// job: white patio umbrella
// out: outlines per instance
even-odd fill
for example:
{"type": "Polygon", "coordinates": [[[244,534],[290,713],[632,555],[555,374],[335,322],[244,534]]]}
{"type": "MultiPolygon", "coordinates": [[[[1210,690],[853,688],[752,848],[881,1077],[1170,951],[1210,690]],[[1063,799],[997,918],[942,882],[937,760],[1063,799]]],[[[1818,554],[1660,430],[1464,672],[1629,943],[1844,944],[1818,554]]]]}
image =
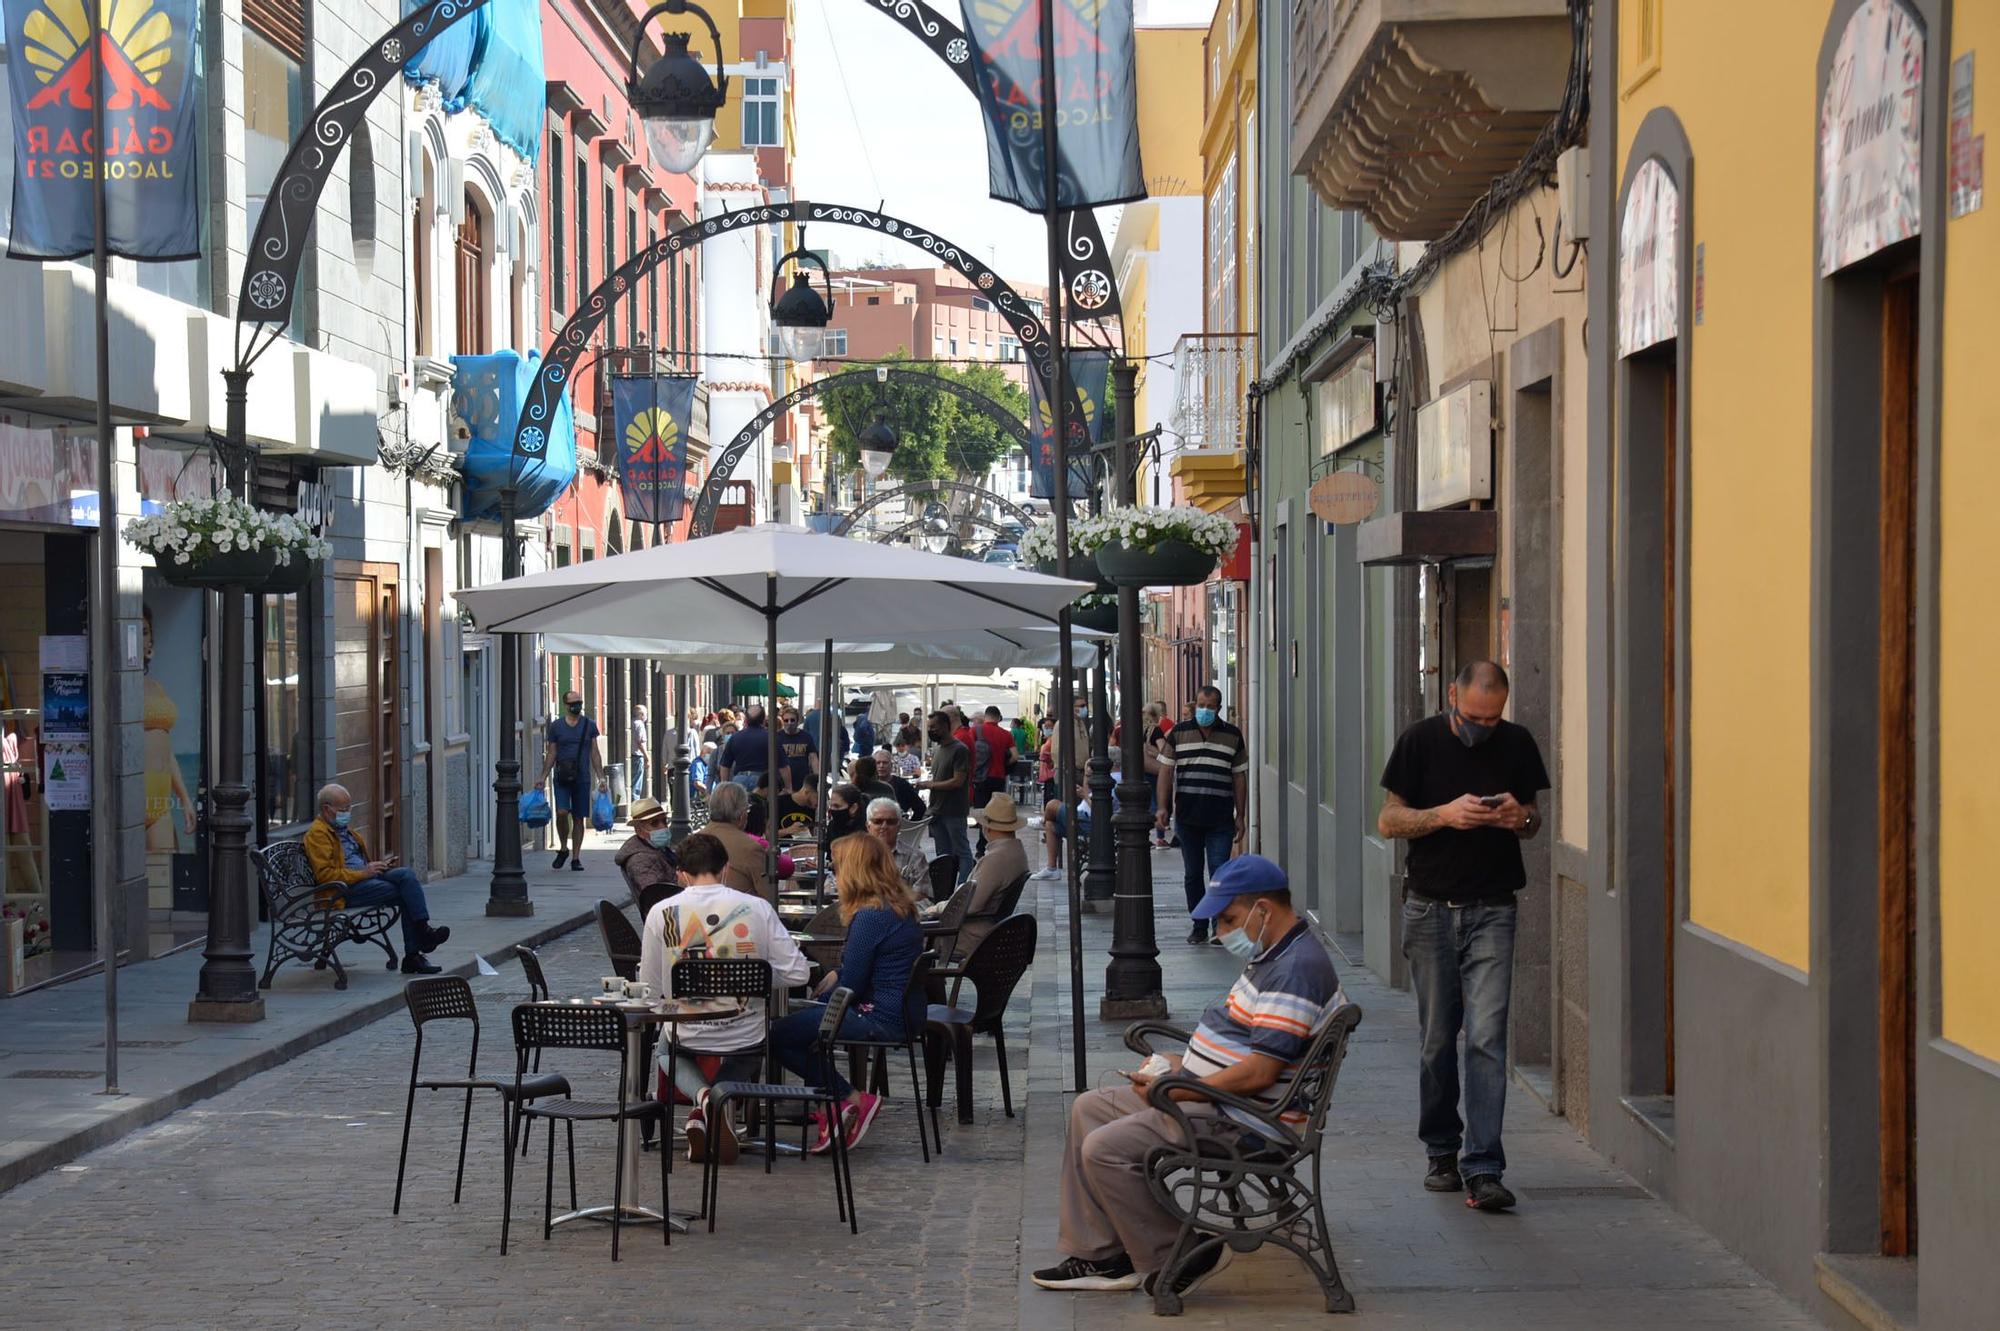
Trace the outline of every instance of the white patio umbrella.
{"type": "MultiPolygon", "coordinates": [[[[658,637],[662,640],[765,648],[765,670],[774,679],[781,666],[780,643],[848,642],[864,632],[868,640],[898,643],[930,637],[1053,627],[1062,608],[1095,588],[1091,584],[916,550],[818,533],[786,524],[761,524],[687,542],[667,544],[521,577],[457,594],[479,628],[489,632],[658,637]]],[[[770,773],[778,771],[778,733],[771,727],[767,758],[770,773]]]]}
{"type": "MultiPolygon", "coordinates": [[[[992,630],[891,641],[779,642],[777,668],[789,672],[819,672],[830,649],[841,673],[912,672],[926,674],[996,671],[1014,668],[1058,669],[1059,649],[1054,631],[1044,628],[992,630]]],[[[766,648],[623,634],[582,634],[557,632],[543,635],[543,648],[552,655],[590,655],[646,659],[674,672],[741,673],[766,670],[770,659],[766,648]]],[[[1073,627],[1076,663],[1085,666],[1113,635],[1073,627]]]]}

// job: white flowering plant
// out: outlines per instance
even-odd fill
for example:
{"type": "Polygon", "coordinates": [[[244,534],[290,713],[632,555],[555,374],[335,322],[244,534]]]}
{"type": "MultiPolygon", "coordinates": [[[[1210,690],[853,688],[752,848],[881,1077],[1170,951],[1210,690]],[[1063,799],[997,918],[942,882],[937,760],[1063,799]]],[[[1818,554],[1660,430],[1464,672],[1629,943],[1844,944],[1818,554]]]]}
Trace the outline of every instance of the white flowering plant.
{"type": "Polygon", "coordinates": [[[1126,506],[1110,508],[1100,515],[1082,519],[1071,528],[1072,546],[1092,554],[1106,546],[1116,544],[1126,549],[1152,552],[1168,540],[1178,540],[1203,553],[1226,559],[1233,551],[1238,541],[1238,526],[1227,518],[1190,506],[1126,506]]]}
{"type": "Polygon", "coordinates": [[[190,565],[223,553],[269,551],[310,560],[329,557],[332,546],[297,515],[267,512],[231,494],[211,498],[171,501],[158,514],[139,517],[125,524],[123,535],[132,545],[153,555],[159,564],[190,565]]]}
{"type": "MultiPolygon", "coordinates": [[[[1029,528],[1018,542],[1021,561],[1030,565],[1055,562],[1057,557],[1056,534],[1053,522],[1044,522],[1029,528]]],[[[1072,521],[1069,528],[1071,554],[1082,553],[1077,537],[1078,528],[1076,522],[1072,521]]]]}

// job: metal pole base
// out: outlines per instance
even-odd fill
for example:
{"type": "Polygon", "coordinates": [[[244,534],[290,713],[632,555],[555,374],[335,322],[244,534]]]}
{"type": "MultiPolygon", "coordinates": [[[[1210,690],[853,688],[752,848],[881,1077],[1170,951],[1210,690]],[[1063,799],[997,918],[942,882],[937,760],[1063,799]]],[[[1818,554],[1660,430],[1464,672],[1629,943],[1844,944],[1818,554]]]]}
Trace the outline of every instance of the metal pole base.
{"type": "Polygon", "coordinates": [[[489,917],[519,918],[532,917],[535,913],[534,903],[531,899],[501,898],[489,897],[486,905],[485,914],[489,917]]]}
{"type": "Polygon", "coordinates": [[[1100,1000],[1099,1020],[1105,1022],[1125,1022],[1148,1019],[1161,1020],[1169,1015],[1168,1005],[1160,992],[1128,999],[1115,999],[1107,996],[1100,1000]]]}
{"type": "Polygon", "coordinates": [[[248,1024],[265,1019],[265,1005],[262,995],[254,992],[248,999],[240,1001],[228,1001],[198,998],[190,1002],[187,1020],[191,1023],[203,1022],[248,1024]]]}

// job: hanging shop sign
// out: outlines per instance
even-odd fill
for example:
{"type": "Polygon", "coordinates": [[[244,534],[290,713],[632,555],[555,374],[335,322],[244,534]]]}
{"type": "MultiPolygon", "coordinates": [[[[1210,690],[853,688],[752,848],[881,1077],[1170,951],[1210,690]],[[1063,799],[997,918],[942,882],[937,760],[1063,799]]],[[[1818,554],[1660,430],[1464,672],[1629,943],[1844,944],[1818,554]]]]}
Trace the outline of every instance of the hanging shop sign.
{"type": "Polygon", "coordinates": [[[1325,457],[1375,432],[1379,425],[1375,348],[1372,341],[1364,341],[1359,350],[1331,375],[1312,386],[1320,457],[1325,457]]]}
{"type": "Polygon", "coordinates": [[[0,422],[0,519],[59,525],[96,525],[96,475],[94,439],[63,427],[33,427],[0,422]]]}
{"type": "Polygon", "coordinates": [[[1337,525],[1354,525],[1373,516],[1379,504],[1380,488],[1374,479],[1359,471],[1335,471],[1320,477],[1309,489],[1308,502],[1310,510],[1324,522],[1337,525]]]}
{"type": "Polygon", "coordinates": [[[28,0],[6,6],[7,58],[15,154],[9,257],[24,259],[80,258],[94,248],[93,191],[95,98],[104,95],[104,159],[107,242],[111,253],[132,259],[165,261],[197,258],[200,250],[197,165],[200,101],[195,79],[201,6],[193,0],[131,0],[103,5],[103,24],[93,39],[85,8],[74,0],[28,0]]]}
{"type": "Polygon", "coordinates": [[[1677,186],[1659,159],[1648,159],[1633,175],[1620,225],[1618,285],[1618,350],[1621,357],[1678,336],[1678,267],[1680,204],[1677,186]]]}
{"type": "Polygon", "coordinates": [[[1417,409],[1418,449],[1417,509],[1429,511],[1492,498],[1491,386],[1489,381],[1472,381],[1417,409]]]}
{"type": "Polygon", "coordinates": [[[618,458],[619,485],[627,517],[634,522],[650,524],[679,523],[685,507],[688,437],[698,377],[693,375],[621,376],[612,379],[614,437],[619,441],[618,458]]]}
{"type": "Polygon", "coordinates": [[[1829,72],[1819,120],[1820,186],[1820,276],[1825,276],[1921,231],[1921,130],[1925,39],[1920,23],[1898,0],[1863,0],[1844,28],[1829,72]]]}

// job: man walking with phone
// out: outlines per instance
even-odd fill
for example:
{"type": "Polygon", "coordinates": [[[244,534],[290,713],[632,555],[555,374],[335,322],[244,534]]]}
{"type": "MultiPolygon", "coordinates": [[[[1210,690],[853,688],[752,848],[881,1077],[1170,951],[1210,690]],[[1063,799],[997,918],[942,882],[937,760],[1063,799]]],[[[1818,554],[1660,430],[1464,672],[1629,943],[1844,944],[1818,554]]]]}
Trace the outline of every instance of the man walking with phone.
{"type": "Polygon", "coordinates": [[[1516,1200],[1501,1182],[1506,1163],[1501,1137],[1506,1092],[1507,1032],[1517,908],[1515,894],[1527,881],[1519,843],[1542,829],[1536,797],[1551,785],[1536,740],[1527,729],[1504,719],[1510,683],[1502,667],[1481,659],[1464,666],[1448,688],[1446,711],[1413,724],[1400,736],[1381,778],[1386,795],[1377,823],[1382,836],[1408,840],[1402,946],[1418,1001],[1421,1028],[1419,1135],[1429,1159],[1424,1188],[1440,1192],[1466,1191],[1469,1208],[1506,1211],[1516,1200]],[[1465,1033],[1464,1115],[1461,1121],[1458,1040],[1465,1033]]]}

